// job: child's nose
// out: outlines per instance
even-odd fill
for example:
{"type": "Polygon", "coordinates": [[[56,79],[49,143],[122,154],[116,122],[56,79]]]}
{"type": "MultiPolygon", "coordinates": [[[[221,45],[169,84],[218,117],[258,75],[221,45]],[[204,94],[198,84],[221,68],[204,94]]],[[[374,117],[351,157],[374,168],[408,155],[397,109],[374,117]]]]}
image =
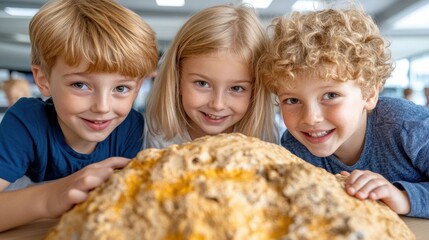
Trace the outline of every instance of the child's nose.
{"type": "Polygon", "coordinates": [[[110,111],[110,105],[111,105],[109,96],[107,95],[109,94],[98,93],[100,94],[96,94],[91,108],[92,111],[98,113],[105,113],[110,111]]]}
{"type": "Polygon", "coordinates": [[[302,121],[306,124],[310,125],[314,125],[323,121],[323,112],[321,108],[316,104],[310,104],[305,106],[303,112],[302,117],[302,121]]]}
{"type": "Polygon", "coordinates": [[[209,107],[219,111],[220,110],[224,109],[225,105],[225,98],[222,93],[213,93],[211,99],[209,103],[209,107]]]}

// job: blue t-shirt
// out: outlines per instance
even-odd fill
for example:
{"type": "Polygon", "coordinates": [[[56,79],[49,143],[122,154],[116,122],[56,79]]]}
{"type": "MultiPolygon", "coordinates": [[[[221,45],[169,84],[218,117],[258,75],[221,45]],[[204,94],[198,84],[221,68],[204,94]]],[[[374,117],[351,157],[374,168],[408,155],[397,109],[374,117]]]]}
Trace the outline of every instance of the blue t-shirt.
{"type": "Polygon", "coordinates": [[[57,115],[53,104],[51,100],[46,101],[36,98],[22,98],[8,109],[0,125],[0,178],[12,182],[25,175],[29,177],[33,182],[41,182],[61,178],[69,175],[81,169],[90,164],[104,160],[110,157],[117,156],[129,158],[134,158],[141,149],[144,124],[143,115],[133,109],[121,124],[103,141],[97,144],[96,149],[90,154],[82,154],[75,151],[67,145],[57,119],[57,115]]]}
{"type": "Polygon", "coordinates": [[[364,170],[369,170],[380,174],[400,189],[404,190],[408,193],[411,204],[411,210],[408,216],[429,218],[429,110],[423,106],[419,106],[407,100],[396,98],[380,97],[376,108],[370,113],[368,117],[365,141],[363,150],[359,159],[353,166],[348,166],[337,159],[335,155],[320,158],[315,156],[303,145],[298,141],[287,131],[284,132],[280,144],[296,155],[314,165],[325,169],[330,172],[335,174],[344,170],[350,172],[355,169],[364,170]]]}

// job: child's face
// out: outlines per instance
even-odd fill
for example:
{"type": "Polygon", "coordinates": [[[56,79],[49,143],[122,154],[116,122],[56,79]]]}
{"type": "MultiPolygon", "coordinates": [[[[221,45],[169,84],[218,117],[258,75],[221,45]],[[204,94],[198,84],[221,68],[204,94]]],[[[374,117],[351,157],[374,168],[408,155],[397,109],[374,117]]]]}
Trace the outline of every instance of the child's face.
{"type": "Polygon", "coordinates": [[[361,89],[356,82],[352,80],[345,82],[334,81],[334,80],[325,81],[321,79],[316,74],[309,72],[302,72],[297,75],[296,84],[294,87],[283,87],[279,89],[278,93],[283,119],[286,126],[289,132],[315,155],[319,157],[323,157],[335,154],[339,159],[347,164],[358,159],[363,145],[367,119],[367,111],[372,110],[375,106],[374,96],[371,96],[367,99],[363,99],[361,89]]]}
{"type": "Polygon", "coordinates": [[[72,67],[66,64],[61,57],[59,58],[51,71],[50,79],[48,81],[40,70],[33,71],[40,90],[44,96],[51,96],[55,105],[58,117],[59,124],[63,132],[67,144],[76,151],[82,153],[89,153],[93,151],[98,142],[103,141],[127,116],[138,93],[141,84],[140,80],[128,78],[117,74],[107,73],[83,73],[86,69],[86,64],[82,63],[77,67],[72,67]]]}
{"type": "Polygon", "coordinates": [[[242,119],[249,108],[253,81],[247,65],[240,59],[236,56],[226,53],[197,56],[188,58],[183,61],[181,72],[180,88],[183,107],[189,119],[191,127],[188,130],[192,139],[206,135],[212,135],[222,133],[232,132],[235,124],[242,119]]]}

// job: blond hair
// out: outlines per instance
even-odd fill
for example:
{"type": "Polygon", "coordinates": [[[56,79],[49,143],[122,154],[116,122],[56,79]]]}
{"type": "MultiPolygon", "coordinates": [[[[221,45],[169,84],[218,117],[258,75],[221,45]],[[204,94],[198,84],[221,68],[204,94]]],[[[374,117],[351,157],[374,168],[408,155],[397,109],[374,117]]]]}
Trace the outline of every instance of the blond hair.
{"type": "Polygon", "coordinates": [[[25,79],[17,78],[12,78],[5,80],[2,84],[2,88],[5,93],[6,97],[8,101],[8,106],[10,106],[14,104],[19,98],[24,97],[30,97],[32,96],[29,82],[25,79]]]}
{"type": "Polygon", "coordinates": [[[272,25],[273,33],[270,50],[261,57],[258,67],[258,72],[264,83],[271,91],[276,92],[283,84],[292,84],[297,81],[296,76],[301,71],[315,70],[324,79],[330,79],[341,81],[356,80],[362,90],[363,96],[367,95],[374,86],[382,88],[393,69],[390,53],[387,49],[388,45],[380,34],[377,26],[371,18],[361,10],[354,8],[340,10],[330,9],[305,13],[294,12],[290,17],[281,17],[274,19],[272,25]]]}
{"type": "Polygon", "coordinates": [[[65,62],[71,66],[77,66],[83,60],[89,61],[88,72],[100,72],[119,73],[125,76],[141,78],[150,73],[156,68],[158,58],[156,41],[154,32],[138,15],[113,1],[107,0],[60,0],[49,2],[42,7],[30,22],[29,29],[32,49],[31,56],[33,65],[39,65],[48,77],[58,57],[63,57],[65,62]]]}
{"type": "Polygon", "coordinates": [[[249,136],[257,137],[267,141],[273,142],[277,141],[274,120],[274,113],[271,95],[263,86],[254,73],[257,60],[266,48],[268,37],[265,30],[256,15],[253,9],[243,5],[236,7],[229,5],[220,5],[205,9],[195,14],[182,26],[165,55],[157,77],[147,101],[146,115],[149,131],[153,134],[163,134],[168,141],[178,135],[185,140],[188,124],[186,114],[182,106],[179,87],[181,63],[184,58],[215,53],[222,51],[226,51],[239,57],[248,64],[249,71],[254,79],[250,106],[244,117],[235,125],[235,130],[249,136]]]}

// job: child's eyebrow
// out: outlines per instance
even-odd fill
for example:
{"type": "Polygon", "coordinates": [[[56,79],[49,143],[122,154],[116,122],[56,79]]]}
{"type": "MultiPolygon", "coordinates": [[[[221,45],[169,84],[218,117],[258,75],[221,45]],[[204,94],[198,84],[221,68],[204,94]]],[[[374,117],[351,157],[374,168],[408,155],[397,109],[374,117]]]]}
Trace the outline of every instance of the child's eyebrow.
{"type": "Polygon", "coordinates": [[[240,83],[246,83],[253,84],[253,81],[252,80],[238,79],[237,80],[231,79],[232,82],[237,84],[240,83]]]}
{"type": "MultiPolygon", "coordinates": [[[[118,81],[122,84],[127,83],[133,83],[133,84],[138,82],[138,79],[136,78],[127,78],[123,79],[121,79],[118,81]]],[[[143,81],[145,81],[144,79],[143,81]]]]}
{"type": "Polygon", "coordinates": [[[279,94],[276,95],[279,97],[288,96],[292,94],[288,92],[283,92],[279,94]]]}
{"type": "MultiPolygon", "coordinates": [[[[73,72],[69,73],[63,74],[63,77],[81,77],[87,79],[96,79],[93,77],[91,77],[93,73],[81,72],[73,72]]],[[[118,81],[123,82],[137,82],[139,78],[126,76],[119,76],[115,79],[118,81]]],[[[97,76],[96,78],[98,78],[97,76]]]]}
{"type": "Polygon", "coordinates": [[[204,74],[199,73],[189,72],[190,73],[185,73],[190,76],[195,76],[200,77],[206,79],[211,79],[210,77],[204,74]]]}
{"type": "Polygon", "coordinates": [[[118,78],[120,81],[132,81],[134,82],[139,80],[141,78],[126,76],[122,76],[118,78]]]}
{"type": "MultiPolygon", "coordinates": [[[[216,78],[200,73],[196,73],[190,72],[191,73],[187,73],[187,75],[194,75],[202,78],[208,80],[212,80],[216,78]]],[[[230,81],[236,83],[253,83],[253,80],[251,79],[227,79],[230,81]]]]}
{"type": "Polygon", "coordinates": [[[63,75],[64,77],[73,76],[82,76],[88,74],[84,72],[70,72],[68,73],[64,73],[63,75]]]}

